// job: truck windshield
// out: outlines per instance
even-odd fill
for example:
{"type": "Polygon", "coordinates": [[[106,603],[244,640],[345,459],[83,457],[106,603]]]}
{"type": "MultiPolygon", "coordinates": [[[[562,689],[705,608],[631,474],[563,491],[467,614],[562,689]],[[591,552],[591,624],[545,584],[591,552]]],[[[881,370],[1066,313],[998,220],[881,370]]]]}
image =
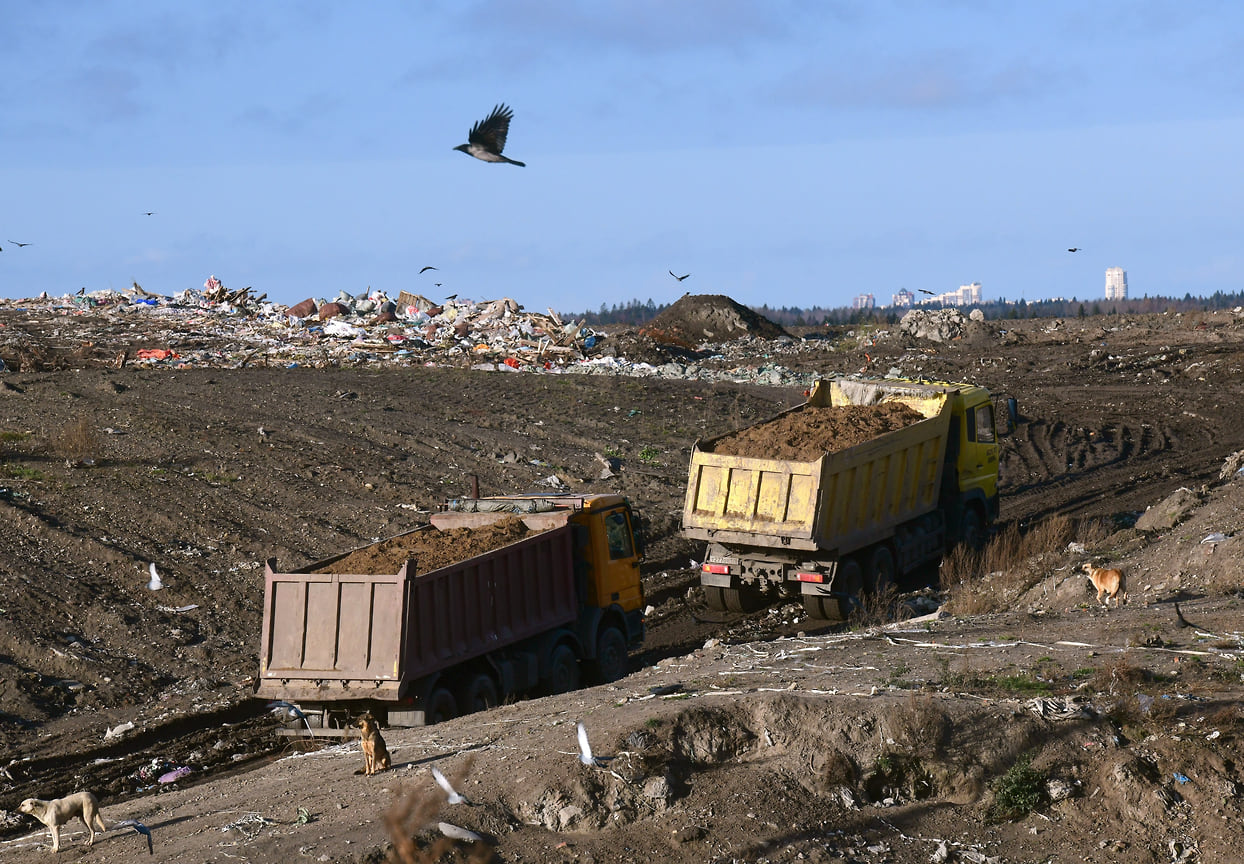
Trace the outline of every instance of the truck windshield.
{"type": "Polygon", "coordinates": [[[620,509],[605,516],[605,523],[608,546],[611,559],[626,558],[634,555],[632,538],[625,512],[620,509]]]}

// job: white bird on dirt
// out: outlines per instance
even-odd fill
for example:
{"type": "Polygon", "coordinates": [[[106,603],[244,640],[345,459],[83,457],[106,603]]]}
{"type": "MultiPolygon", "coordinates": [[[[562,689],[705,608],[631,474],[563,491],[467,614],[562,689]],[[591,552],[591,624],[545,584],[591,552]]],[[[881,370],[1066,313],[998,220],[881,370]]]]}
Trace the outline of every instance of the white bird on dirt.
{"type": "Polygon", "coordinates": [[[598,763],[594,757],[592,751],[584,724],[580,721],[577,725],[578,740],[580,751],[579,759],[582,764],[589,766],[596,767],[598,763]]]}
{"type": "Polygon", "coordinates": [[[478,834],[474,832],[451,823],[443,822],[438,822],[437,827],[443,835],[451,839],[474,843],[482,841],[482,837],[478,834]]]}
{"type": "Polygon", "coordinates": [[[157,591],[162,589],[163,585],[161,578],[157,570],[155,563],[151,562],[149,566],[150,578],[147,588],[152,591],[157,591]]]}
{"type": "Polygon", "coordinates": [[[152,834],[150,828],[135,820],[126,819],[115,823],[115,827],[131,827],[138,833],[146,837],[149,850],[149,854],[154,854],[152,834]]]}
{"type": "Polygon", "coordinates": [[[449,781],[437,767],[433,766],[430,770],[435,781],[438,785],[447,795],[447,803],[451,805],[470,802],[453,788],[449,781]]]}

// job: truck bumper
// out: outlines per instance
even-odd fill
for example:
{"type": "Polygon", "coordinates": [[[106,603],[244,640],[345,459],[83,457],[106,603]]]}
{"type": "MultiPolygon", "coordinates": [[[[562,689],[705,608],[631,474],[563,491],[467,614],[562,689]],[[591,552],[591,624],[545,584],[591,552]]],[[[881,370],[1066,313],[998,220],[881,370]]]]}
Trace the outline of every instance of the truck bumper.
{"type": "Polygon", "coordinates": [[[258,698],[302,702],[336,702],[357,700],[398,701],[400,685],[398,681],[319,680],[279,679],[281,678],[262,678],[255,694],[258,698]]]}

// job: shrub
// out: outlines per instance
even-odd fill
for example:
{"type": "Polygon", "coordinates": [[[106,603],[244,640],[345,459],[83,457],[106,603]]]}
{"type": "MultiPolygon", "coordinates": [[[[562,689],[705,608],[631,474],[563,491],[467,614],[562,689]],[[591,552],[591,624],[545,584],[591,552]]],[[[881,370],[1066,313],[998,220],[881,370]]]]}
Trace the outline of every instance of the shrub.
{"type": "Polygon", "coordinates": [[[1017,762],[992,784],[994,799],[989,809],[989,818],[995,821],[1017,820],[1034,811],[1048,800],[1045,774],[1031,767],[1031,757],[1026,757],[1017,762]]]}

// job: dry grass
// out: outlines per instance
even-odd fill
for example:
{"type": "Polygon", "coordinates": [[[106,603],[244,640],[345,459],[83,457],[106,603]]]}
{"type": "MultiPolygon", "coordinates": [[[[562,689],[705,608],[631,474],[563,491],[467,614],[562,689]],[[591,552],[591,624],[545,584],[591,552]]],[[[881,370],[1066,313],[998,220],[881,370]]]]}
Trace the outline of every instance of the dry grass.
{"type": "Polygon", "coordinates": [[[854,607],[848,615],[848,624],[853,627],[864,628],[885,624],[894,620],[894,612],[897,604],[898,592],[893,585],[880,592],[862,592],[859,598],[859,605],[854,607]]]}
{"type": "Polygon", "coordinates": [[[948,595],[947,608],[956,614],[980,614],[1008,610],[1020,595],[1034,585],[1053,567],[1060,566],[1071,553],[1065,550],[1074,540],[1088,546],[1099,544],[1109,536],[1108,526],[1100,520],[1078,521],[1058,514],[1022,530],[1017,523],[1011,523],[992,537],[982,550],[977,551],[962,545],[956,546],[943,560],[940,572],[940,587],[948,595]]]}
{"type": "Polygon", "coordinates": [[[940,755],[949,741],[952,724],[946,713],[931,694],[912,694],[906,701],[889,711],[886,718],[887,726],[894,741],[911,754],[940,755]]]}
{"type": "MultiPolygon", "coordinates": [[[[384,824],[391,843],[388,858],[389,864],[447,864],[451,862],[464,862],[468,864],[483,864],[496,860],[495,849],[486,841],[466,842],[439,835],[421,842],[419,837],[438,824],[437,818],[446,797],[439,789],[432,793],[420,790],[399,788],[392,803],[384,816],[384,824]]],[[[461,772],[462,776],[451,778],[451,782],[459,784],[470,769],[469,761],[461,772]]]]}
{"type": "Polygon", "coordinates": [[[52,442],[56,452],[68,460],[79,461],[97,457],[100,449],[99,438],[89,417],[82,417],[68,423],[55,435],[52,442]]]}

